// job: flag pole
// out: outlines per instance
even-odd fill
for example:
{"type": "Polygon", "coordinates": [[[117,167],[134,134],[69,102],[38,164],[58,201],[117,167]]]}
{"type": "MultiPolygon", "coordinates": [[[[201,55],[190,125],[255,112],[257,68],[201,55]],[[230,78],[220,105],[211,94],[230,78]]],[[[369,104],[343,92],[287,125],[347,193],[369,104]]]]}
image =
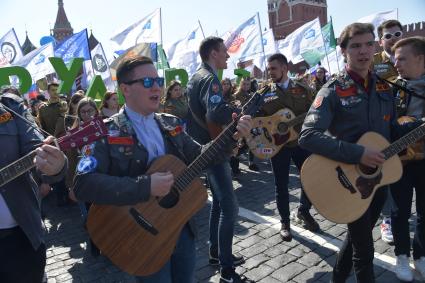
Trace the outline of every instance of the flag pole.
{"type": "MultiPolygon", "coordinates": [[[[162,24],[162,9],[160,6],[159,10],[160,14],[160,37],[161,49],[159,53],[159,58],[161,61],[162,69],[163,73],[163,77],[165,77],[165,65],[163,61],[163,55],[164,51],[163,46],[163,41],[162,24]]],[[[158,53],[158,49],[157,47],[157,51],[158,53]]]]}
{"type": "Polygon", "coordinates": [[[326,47],[327,43],[326,45],[323,35],[322,29],[320,29],[321,37],[322,35],[322,40],[324,45],[326,58],[327,63],[328,67],[328,70],[331,75],[331,73],[330,66],[328,56],[327,45],[326,47]]]}
{"type": "MultiPolygon", "coordinates": [[[[335,55],[337,63],[338,74],[340,72],[339,63],[337,50],[337,46],[336,44],[335,51],[335,55]]],[[[330,19],[332,28],[333,30],[333,23],[332,16],[330,16],[330,19]]]]}
{"type": "Polygon", "coordinates": [[[204,39],[205,39],[205,35],[203,29],[203,28],[199,19],[198,18],[198,23],[202,33],[204,39]]]}
{"type": "Polygon", "coordinates": [[[263,61],[265,73],[265,79],[267,79],[266,65],[265,58],[266,57],[265,54],[264,45],[263,36],[262,32],[260,19],[259,14],[259,12],[256,13],[256,14],[258,22],[259,31],[261,43],[262,53],[262,55],[264,59],[263,61]]]}

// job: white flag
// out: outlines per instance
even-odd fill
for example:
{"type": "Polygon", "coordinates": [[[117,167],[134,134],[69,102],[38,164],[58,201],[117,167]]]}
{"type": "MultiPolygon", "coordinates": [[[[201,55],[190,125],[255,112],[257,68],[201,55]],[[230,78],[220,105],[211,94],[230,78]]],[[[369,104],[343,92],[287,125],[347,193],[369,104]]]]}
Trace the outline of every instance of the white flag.
{"type": "Polygon", "coordinates": [[[397,14],[397,9],[394,9],[394,10],[377,13],[369,15],[357,20],[357,22],[364,23],[370,23],[374,25],[376,38],[377,38],[377,34],[376,30],[378,26],[387,20],[396,20],[398,19],[397,14]]]}
{"type": "Polygon", "coordinates": [[[149,43],[155,42],[156,43],[161,42],[161,28],[160,9],[158,8],[153,12],[142,19],[114,35],[111,39],[113,47],[115,52],[119,55],[123,52],[129,48],[134,46],[138,43],[144,42],[149,43]]]}
{"type": "Polygon", "coordinates": [[[9,66],[7,65],[13,64],[19,60],[23,57],[23,53],[14,29],[13,27],[12,29],[7,32],[0,40],[0,46],[1,50],[0,55],[0,67],[9,66]]]}
{"type": "Polygon", "coordinates": [[[26,68],[30,74],[32,78],[33,82],[45,77],[47,75],[55,72],[53,67],[48,58],[54,57],[54,52],[53,43],[49,43],[44,45],[34,50],[27,54],[18,61],[13,64],[15,66],[20,66],[26,68]]]}
{"type": "Polygon", "coordinates": [[[277,52],[275,39],[274,37],[273,30],[269,29],[263,32],[263,35],[264,57],[262,53],[255,56],[254,59],[253,63],[259,68],[263,71],[265,70],[265,61],[267,57],[277,52]]]}
{"type": "Polygon", "coordinates": [[[115,90],[115,86],[112,80],[111,74],[108,62],[104,53],[103,47],[102,47],[101,43],[98,43],[95,48],[91,51],[92,63],[92,64],[94,75],[100,75],[105,84],[106,88],[110,91],[114,91],[115,90]]]}
{"type": "Polygon", "coordinates": [[[287,57],[288,61],[292,61],[293,64],[296,64],[304,60],[301,54],[313,50],[324,48],[323,38],[321,34],[321,30],[320,25],[319,18],[316,18],[300,27],[290,34],[284,39],[277,42],[277,47],[279,51],[287,57]]]}
{"type": "Polygon", "coordinates": [[[327,71],[331,74],[334,74],[344,70],[345,66],[344,58],[341,52],[341,50],[339,46],[337,46],[336,49],[327,55],[327,59],[326,57],[321,60],[321,66],[327,69],[330,69],[327,71]],[[329,61],[329,66],[328,64],[329,61]]]}
{"type": "Polygon", "coordinates": [[[170,46],[167,50],[167,57],[170,67],[175,68],[180,68],[185,69],[190,77],[194,74],[202,62],[199,53],[199,47],[202,40],[204,39],[200,25],[199,25],[191,31],[183,38],[179,40],[170,46]]]}
{"type": "Polygon", "coordinates": [[[256,14],[235,29],[225,34],[224,39],[225,44],[228,49],[228,53],[230,57],[229,60],[235,62],[241,61],[245,61],[247,58],[257,54],[262,54],[262,45],[259,27],[258,18],[256,14]]]}

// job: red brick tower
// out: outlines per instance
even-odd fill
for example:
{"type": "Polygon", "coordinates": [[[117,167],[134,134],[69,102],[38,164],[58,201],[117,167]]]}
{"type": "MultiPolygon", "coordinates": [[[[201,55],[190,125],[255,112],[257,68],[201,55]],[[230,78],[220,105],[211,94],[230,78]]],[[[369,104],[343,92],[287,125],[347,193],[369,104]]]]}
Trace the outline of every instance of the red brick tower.
{"type": "Polygon", "coordinates": [[[321,27],[327,23],[327,5],[326,0],[268,0],[268,4],[269,26],[273,29],[276,40],[282,39],[299,27],[319,16],[321,27]]]}
{"type": "Polygon", "coordinates": [[[58,43],[62,41],[64,39],[72,35],[73,35],[73,28],[72,28],[70,23],[67,18],[64,8],[63,0],[58,0],[58,11],[54,28],[52,31],[53,32],[53,36],[56,40],[58,43]]]}

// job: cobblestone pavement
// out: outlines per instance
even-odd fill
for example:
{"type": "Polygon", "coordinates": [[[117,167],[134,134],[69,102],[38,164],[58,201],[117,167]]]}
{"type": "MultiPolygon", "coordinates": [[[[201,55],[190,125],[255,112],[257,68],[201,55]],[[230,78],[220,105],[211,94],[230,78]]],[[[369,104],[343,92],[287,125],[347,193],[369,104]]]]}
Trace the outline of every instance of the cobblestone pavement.
{"type": "MultiPolygon", "coordinates": [[[[279,233],[279,216],[277,212],[274,194],[273,176],[268,161],[259,164],[261,172],[250,171],[245,164],[241,164],[242,174],[233,182],[240,205],[240,215],[236,228],[236,234],[234,238],[234,251],[243,255],[246,259],[245,263],[236,270],[257,282],[266,283],[289,282],[329,282],[337,250],[345,234],[346,229],[345,225],[337,225],[326,220],[313,210],[314,217],[320,223],[321,233],[316,235],[299,227],[292,223],[294,238],[291,242],[282,242],[279,233]]],[[[132,277],[122,272],[103,256],[93,257],[86,242],[88,238],[81,219],[78,206],[56,208],[52,199],[48,198],[44,204],[45,222],[48,232],[46,236],[48,249],[46,270],[49,282],[136,282],[132,277]]],[[[209,203],[196,215],[199,228],[199,236],[197,242],[197,267],[196,276],[197,282],[218,282],[219,277],[217,269],[208,265],[208,225],[209,203]]],[[[400,282],[391,270],[395,262],[393,247],[380,240],[380,233],[378,225],[374,230],[375,248],[375,274],[378,282],[383,283],[400,282]]],[[[293,212],[299,204],[300,184],[297,170],[293,166],[290,181],[290,207],[293,212]]],[[[353,275],[347,282],[355,282],[353,275]]],[[[415,221],[413,217],[411,224],[411,232],[415,221]]]]}

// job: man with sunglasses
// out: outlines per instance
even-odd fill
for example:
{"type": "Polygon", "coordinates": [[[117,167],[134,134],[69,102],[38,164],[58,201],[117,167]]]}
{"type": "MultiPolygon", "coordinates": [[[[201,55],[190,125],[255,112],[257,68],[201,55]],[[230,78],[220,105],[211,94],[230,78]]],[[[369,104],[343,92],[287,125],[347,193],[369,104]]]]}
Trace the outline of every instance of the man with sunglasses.
{"type": "Polygon", "coordinates": [[[396,20],[387,20],[382,23],[377,29],[379,38],[378,42],[383,49],[383,51],[375,54],[373,60],[373,68],[377,75],[383,78],[391,81],[395,81],[398,75],[396,68],[394,66],[395,61],[394,58],[394,53],[392,50],[392,48],[395,44],[398,41],[403,38],[402,26],[400,22],[396,20]]]}
{"type": "MultiPolygon", "coordinates": [[[[124,60],[117,69],[117,79],[119,87],[125,99],[125,104],[119,113],[112,116],[107,124],[109,132],[108,137],[94,143],[90,155],[82,162],[77,167],[74,190],[76,197],[81,200],[98,204],[115,205],[129,205],[149,200],[150,197],[160,197],[168,194],[174,182],[174,175],[170,172],[158,172],[148,175],[146,173],[152,161],[165,154],[171,154],[188,163],[192,162],[202,151],[202,146],[193,140],[183,129],[181,120],[175,116],[163,113],[154,113],[159,109],[161,93],[165,78],[159,77],[151,59],[147,57],[135,57],[124,60]]],[[[194,236],[195,227],[191,221],[183,227],[174,251],[169,261],[163,266],[161,270],[149,276],[137,278],[139,282],[148,283],[189,283],[194,282],[194,276],[196,256],[194,236]]],[[[251,128],[250,116],[242,116],[239,121],[237,127],[238,132],[243,136],[248,134],[251,128]]],[[[228,146],[227,150],[217,154],[217,160],[222,160],[231,154],[233,144],[228,146]]],[[[137,257],[129,260],[137,261],[137,257]]]]}
{"type": "MultiPolygon", "coordinates": [[[[373,60],[373,69],[378,76],[389,81],[396,81],[398,76],[397,70],[394,66],[395,61],[394,57],[394,53],[391,48],[403,37],[402,26],[400,22],[396,20],[386,20],[378,28],[379,44],[383,49],[383,51],[375,54],[373,60]]],[[[385,242],[390,244],[393,243],[393,237],[391,225],[391,211],[393,204],[393,202],[390,190],[388,190],[388,196],[381,213],[382,221],[380,227],[381,235],[381,239],[385,242]]]]}

